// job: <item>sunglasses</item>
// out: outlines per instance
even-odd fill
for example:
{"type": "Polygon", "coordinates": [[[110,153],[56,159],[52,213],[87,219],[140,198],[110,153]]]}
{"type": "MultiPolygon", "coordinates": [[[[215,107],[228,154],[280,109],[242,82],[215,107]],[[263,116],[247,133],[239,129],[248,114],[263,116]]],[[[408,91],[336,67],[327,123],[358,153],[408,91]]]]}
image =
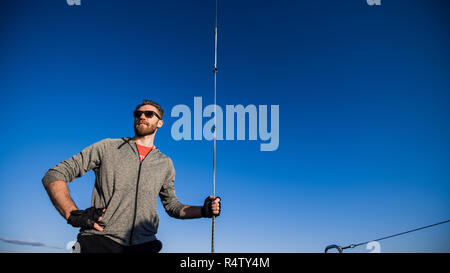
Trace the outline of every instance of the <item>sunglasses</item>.
{"type": "Polygon", "coordinates": [[[135,118],[140,118],[143,113],[147,118],[153,118],[151,117],[155,116],[159,119],[161,120],[161,117],[154,111],[143,111],[135,110],[133,113],[133,114],[135,118]]]}

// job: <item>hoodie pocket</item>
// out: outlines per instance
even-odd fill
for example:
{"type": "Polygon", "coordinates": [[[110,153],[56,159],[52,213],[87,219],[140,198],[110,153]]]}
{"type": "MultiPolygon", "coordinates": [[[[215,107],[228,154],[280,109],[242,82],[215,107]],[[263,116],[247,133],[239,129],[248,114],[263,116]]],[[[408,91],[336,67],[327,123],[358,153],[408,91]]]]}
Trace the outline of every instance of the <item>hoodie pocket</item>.
{"type": "Polygon", "coordinates": [[[133,213],[134,205],[134,198],[130,198],[129,192],[120,190],[117,189],[111,199],[105,212],[102,222],[105,231],[112,230],[126,230],[130,228],[134,212],[133,213]]]}

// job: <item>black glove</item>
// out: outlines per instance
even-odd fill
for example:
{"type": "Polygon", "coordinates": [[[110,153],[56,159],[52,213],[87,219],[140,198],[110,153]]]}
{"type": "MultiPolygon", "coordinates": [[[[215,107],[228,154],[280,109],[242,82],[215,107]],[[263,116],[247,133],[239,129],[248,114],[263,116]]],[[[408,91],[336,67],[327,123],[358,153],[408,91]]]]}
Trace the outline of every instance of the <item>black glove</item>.
{"type": "MultiPolygon", "coordinates": [[[[221,200],[221,198],[219,197],[215,197],[214,199],[209,197],[207,197],[204,202],[204,204],[202,208],[201,209],[201,213],[202,217],[212,218],[213,214],[212,211],[212,201],[213,201],[218,198],[221,200]]],[[[216,217],[220,215],[221,209],[221,203],[219,200],[219,212],[217,215],[213,215],[216,216],[216,217]]]]}
{"type": "Polygon", "coordinates": [[[67,223],[72,225],[74,227],[79,227],[85,229],[93,229],[94,225],[103,214],[103,208],[97,208],[91,207],[85,210],[75,210],[71,212],[69,218],[68,217],[67,223]]]}

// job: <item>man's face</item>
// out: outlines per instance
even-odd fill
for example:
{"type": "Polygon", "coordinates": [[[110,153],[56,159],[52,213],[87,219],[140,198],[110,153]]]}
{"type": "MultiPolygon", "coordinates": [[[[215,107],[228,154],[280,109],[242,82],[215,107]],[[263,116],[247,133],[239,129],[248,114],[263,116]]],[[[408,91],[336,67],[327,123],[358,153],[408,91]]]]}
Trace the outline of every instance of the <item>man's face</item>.
{"type": "MultiPolygon", "coordinates": [[[[154,134],[158,128],[162,127],[163,121],[159,119],[155,114],[152,118],[148,118],[142,113],[139,117],[135,117],[134,120],[134,125],[135,135],[140,137],[154,134]]],[[[157,113],[160,115],[158,111],[155,106],[149,105],[143,105],[137,110],[142,111],[153,111],[157,113]]]]}

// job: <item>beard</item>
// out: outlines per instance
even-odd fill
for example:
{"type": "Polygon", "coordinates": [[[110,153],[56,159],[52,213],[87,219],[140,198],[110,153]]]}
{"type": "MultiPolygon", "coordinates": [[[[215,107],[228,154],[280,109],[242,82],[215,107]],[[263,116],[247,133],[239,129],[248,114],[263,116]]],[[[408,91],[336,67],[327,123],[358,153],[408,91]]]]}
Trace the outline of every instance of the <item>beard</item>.
{"type": "Polygon", "coordinates": [[[146,123],[147,122],[141,123],[142,121],[138,120],[140,121],[135,122],[134,127],[135,135],[139,137],[141,137],[154,134],[155,133],[157,128],[157,124],[156,123],[152,124],[146,123]]]}

